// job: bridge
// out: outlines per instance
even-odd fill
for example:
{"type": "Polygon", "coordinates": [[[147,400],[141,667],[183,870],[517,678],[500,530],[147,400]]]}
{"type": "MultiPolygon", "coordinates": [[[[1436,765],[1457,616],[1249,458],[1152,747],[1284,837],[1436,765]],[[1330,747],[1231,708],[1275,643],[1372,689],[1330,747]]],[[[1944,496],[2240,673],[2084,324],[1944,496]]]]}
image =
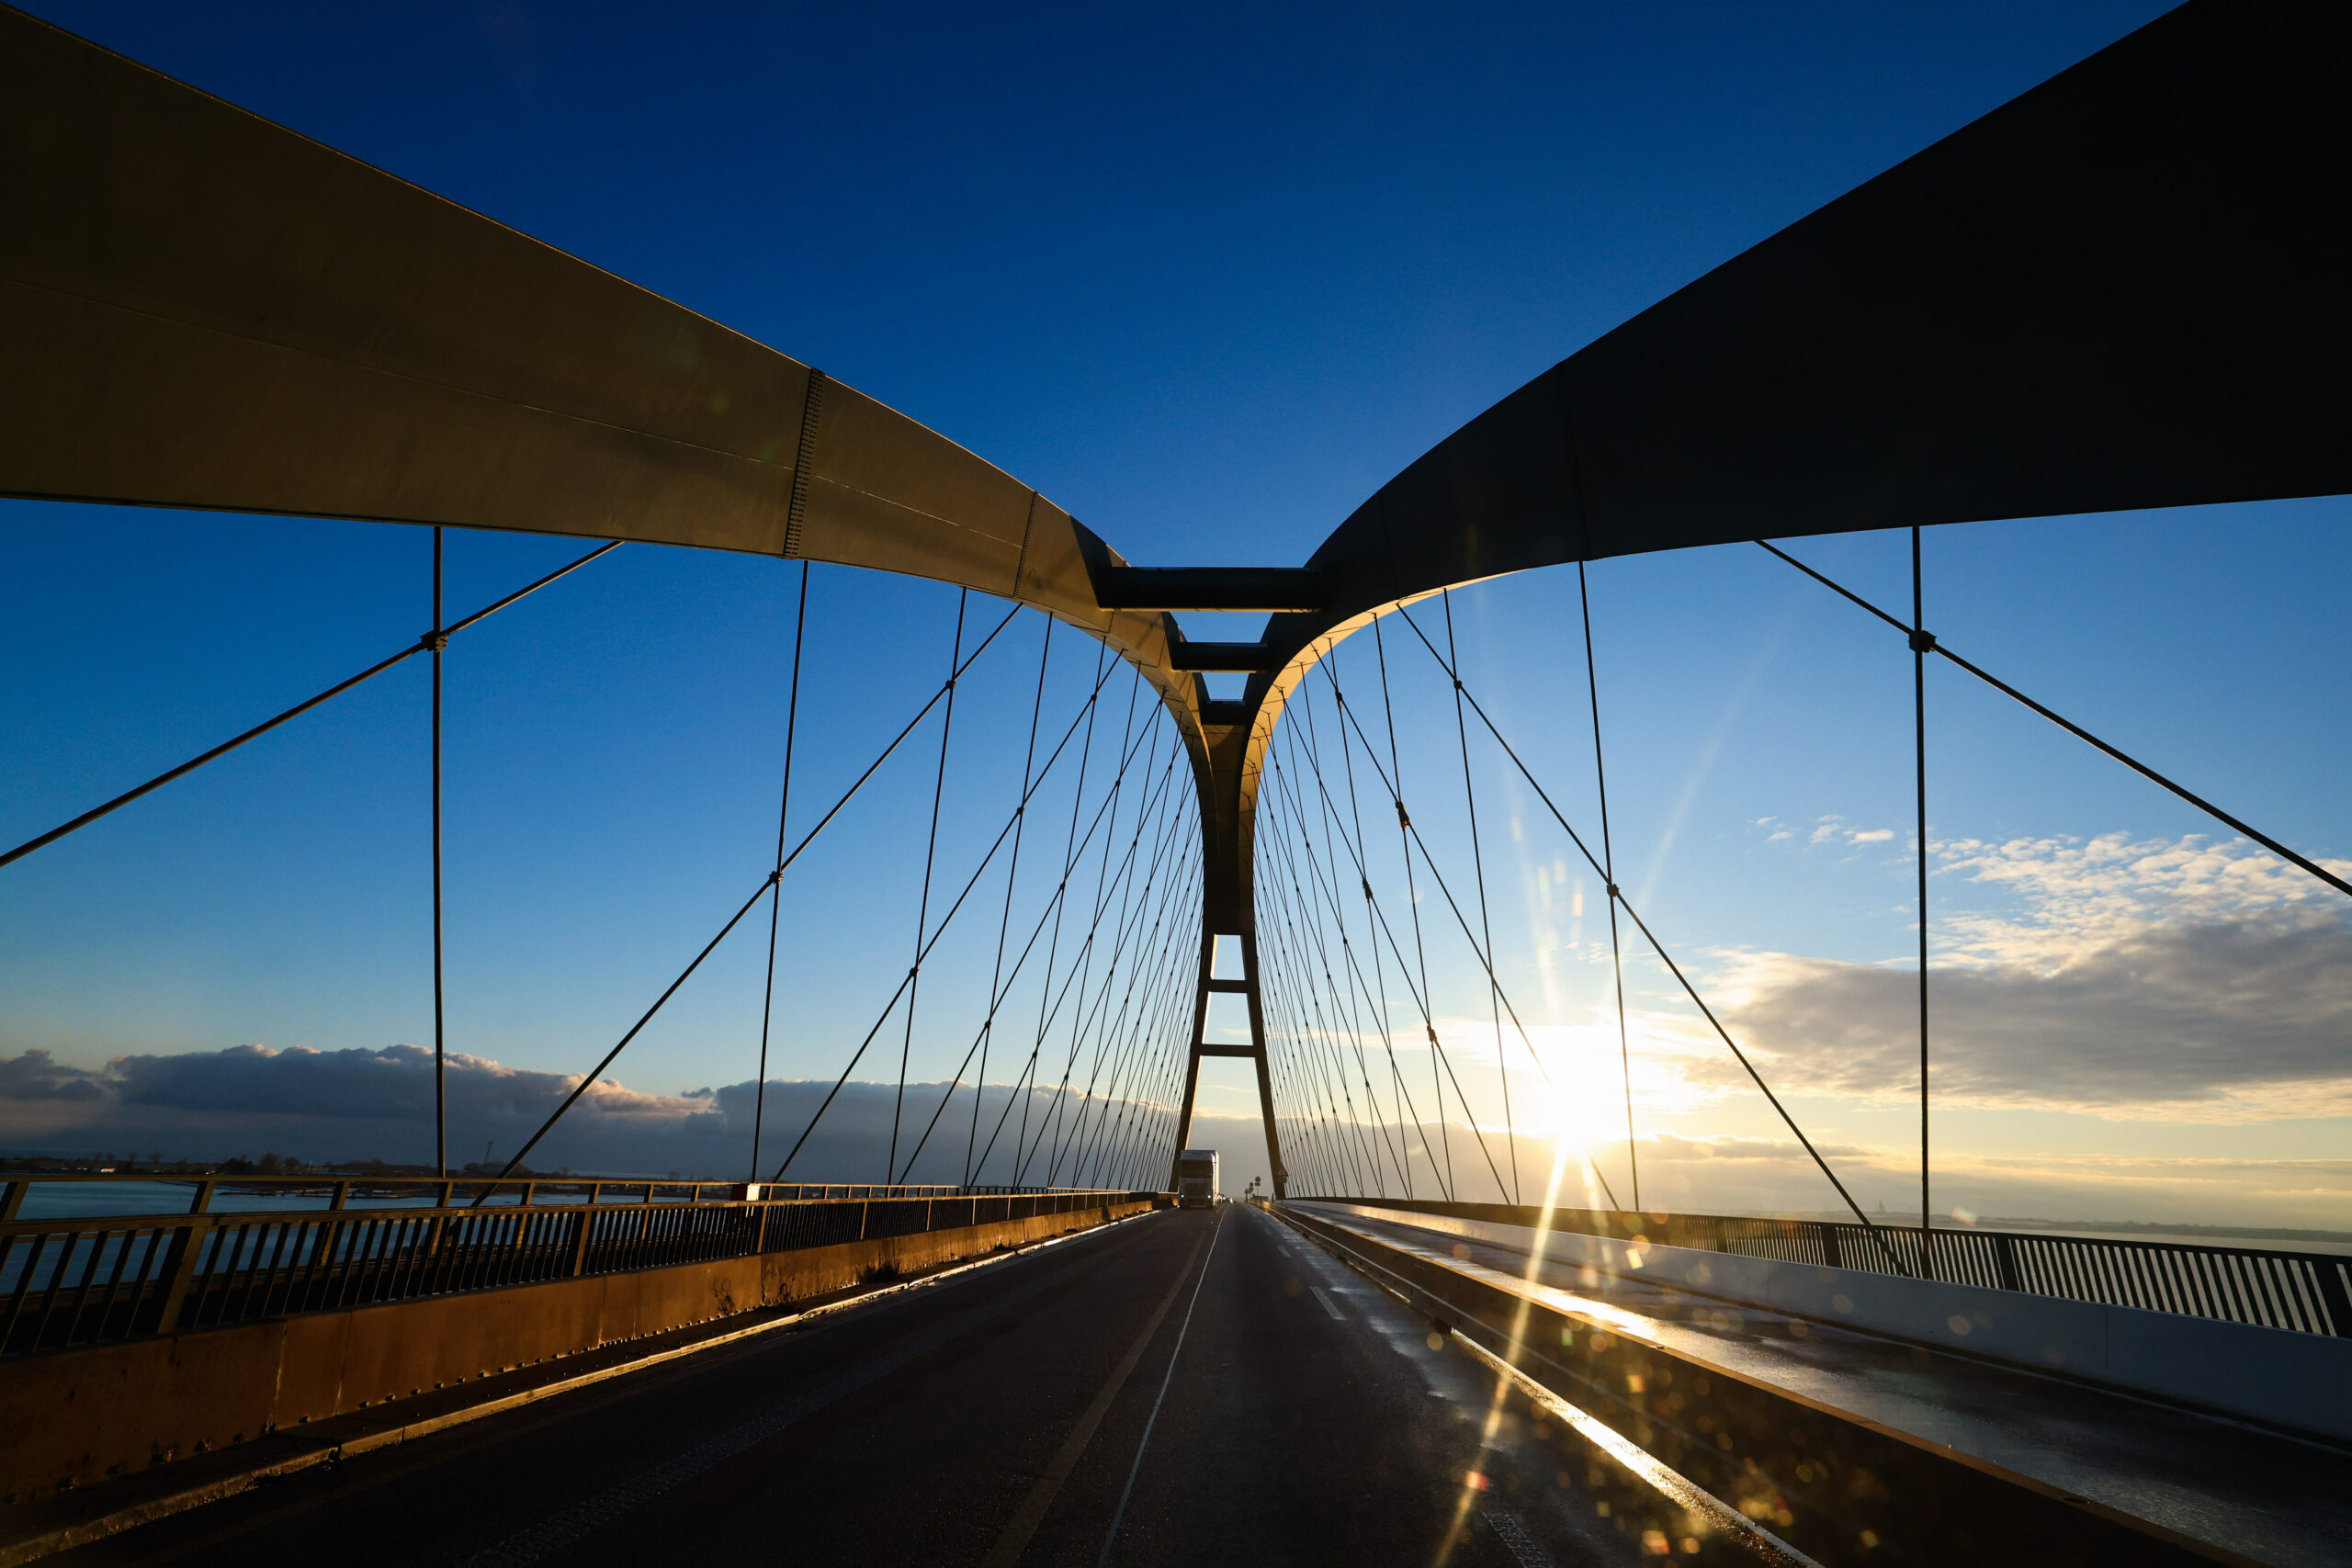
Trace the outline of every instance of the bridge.
{"type": "Polygon", "coordinates": [[[0,13],[0,492],[14,498],[408,525],[432,531],[431,625],[377,662],[0,852],[0,878],[405,663],[429,671],[435,1159],[422,1171],[155,1169],[11,1174],[0,1222],[0,1561],[624,1562],[784,1551],[876,1562],[2337,1562],[2352,1556],[2352,1259],[2335,1253],[1939,1224],[1932,1156],[1928,669],[1975,681],[2342,897],[2345,871],[2199,792],[2193,760],[2135,755],[1931,625],[1925,528],[2352,491],[2346,402],[2345,110],[2342,8],[2191,1],[1712,271],[1539,376],[1402,469],[1291,570],[1137,564],[1037,490],[846,384],[554,248],[17,11],[0,13]],[[664,546],[788,562],[794,635],[774,845],[747,845],[739,886],[676,946],[675,976],[582,1061],[568,1093],[503,1161],[453,1165],[444,966],[443,671],[474,636],[577,589],[613,551],[664,546]],[[1703,547],[1744,547],[1855,615],[1911,667],[1917,802],[1918,1213],[1870,1213],[1621,870],[1588,566],[1703,547]],[[1474,751],[1604,893],[1622,1086],[1609,1136],[1545,1145],[1536,998],[1512,991],[1474,751]],[[1826,1219],[1682,1212],[1643,1192],[1623,965],[1655,962],[1816,1174],[1826,1219]],[[625,1055],[722,949],[766,974],[743,1164],[662,1178],[547,1168],[625,1055]],[[904,949],[813,1092],[771,1083],[793,899],[876,790],[908,776],[879,838],[923,846],[904,949]],[[815,798],[792,776],[811,595],[890,573],[954,590],[945,623],[865,635],[948,650],[862,767],[815,798]],[[1549,680],[1591,764],[1572,780],[1461,657],[1455,591],[1535,571],[1574,577],[1583,667],[1549,680]],[[1245,1064],[1262,1127],[1266,1189],[1204,1213],[1171,1203],[1206,1063],[1245,1064]],[[445,551],[477,530],[576,538],[577,555],[478,605],[446,603],[445,551]],[[1883,604],[1825,568],[1809,542],[1869,530],[1909,536],[1910,601],[1883,604]],[[1476,1061],[1441,1034],[1433,951],[1472,974],[1492,1052],[1476,1061]],[[956,750],[980,723],[1018,766],[998,796],[956,750]],[[1254,641],[1190,639],[1180,615],[1263,612],[1254,641]],[[1404,682],[1438,693],[1438,728],[1398,721],[1404,682]],[[962,1057],[926,1083],[915,1054],[943,1026],[962,1057]],[[872,1111],[873,1149],[846,1169],[842,1121],[872,1111]]]}

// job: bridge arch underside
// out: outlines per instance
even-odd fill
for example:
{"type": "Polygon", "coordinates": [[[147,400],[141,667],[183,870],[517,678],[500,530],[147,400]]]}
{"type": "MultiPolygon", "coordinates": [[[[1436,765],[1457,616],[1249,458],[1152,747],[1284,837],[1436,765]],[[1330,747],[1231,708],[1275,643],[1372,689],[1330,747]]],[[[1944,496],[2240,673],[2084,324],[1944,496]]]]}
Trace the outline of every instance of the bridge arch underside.
{"type": "Polygon", "coordinates": [[[1384,612],[1449,587],[1546,566],[1751,539],[2352,491],[2341,368],[2350,359],[2347,231],[2334,213],[2352,120],[2332,65],[2352,43],[2352,11],[2192,1],[1730,260],[1530,381],[1417,460],[1343,522],[1309,559],[1322,607],[1271,616],[1240,704],[1211,703],[1166,611],[1104,608],[1097,582],[1125,560],[1062,507],[913,419],[739,333],[430,193],[23,15],[0,10],[0,181],[13,195],[0,240],[0,493],[21,497],[519,530],[741,551],[921,575],[1032,606],[1101,638],[1149,679],[1187,744],[1204,818],[1204,1011],[1209,937],[1252,933],[1251,852],[1258,777],[1287,697],[1324,652],[1384,612]]]}

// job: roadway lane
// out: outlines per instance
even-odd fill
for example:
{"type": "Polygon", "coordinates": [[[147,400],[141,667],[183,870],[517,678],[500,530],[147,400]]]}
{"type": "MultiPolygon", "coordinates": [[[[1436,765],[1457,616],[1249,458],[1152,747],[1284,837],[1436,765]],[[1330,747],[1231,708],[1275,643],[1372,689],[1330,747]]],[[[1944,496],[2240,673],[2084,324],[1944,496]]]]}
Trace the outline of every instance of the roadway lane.
{"type": "Polygon", "coordinates": [[[1000,1564],[1435,1562],[1489,1568],[1630,1561],[1638,1550],[1600,1519],[1520,1414],[1494,1412],[1494,1382],[1452,1345],[1431,1348],[1426,1325],[1264,1214],[1239,1207],[1153,1215],[880,1301],[269,1485],[54,1559],[61,1563],[635,1564],[735,1560],[1000,1564]]]}

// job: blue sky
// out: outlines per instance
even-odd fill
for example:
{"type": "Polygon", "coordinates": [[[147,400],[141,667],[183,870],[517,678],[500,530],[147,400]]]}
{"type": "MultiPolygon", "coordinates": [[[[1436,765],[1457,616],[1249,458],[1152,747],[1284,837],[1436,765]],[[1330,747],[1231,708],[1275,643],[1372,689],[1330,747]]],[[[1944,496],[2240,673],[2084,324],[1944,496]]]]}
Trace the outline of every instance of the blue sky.
{"type": "MultiPolygon", "coordinates": [[[[1504,392],[1701,272],[2154,16],[2156,6],[1321,11],[1031,12],[1017,18],[909,8],[232,7],[39,5],[39,14],[638,280],[886,400],[1043,489],[1140,562],[1293,563],[1396,469],[1504,392]]],[[[772,835],[795,571],[773,561],[629,547],[468,635],[450,660],[449,843],[452,1046],[525,1072],[577,1072],[593,1061],[756,882],[772,835]]],[[[368,1051],[431,1037],[424,925],[422,671],[413,665],[0,876],[0,1039],[74,1066],[248,1044],[368,1051]]],[[[1802,1066],[1803,1042],[1775,1035],[1823,963],[1883,968],[1911,946],[1907,659],[1891,633],[1752,549],[1603,563],[1592,578],[1620,855],[1646,914],[1802,1066]]],[[[2348,856],[2345,649],[2333,620],[2352,581],[2344,502],[2334,501],[1943,528],[1928,538],[1929,622],[1949,642],[2312,855],[2348,856]]],[[[7,504],[0,509],[0,602],[16,634],[1,700],[0,838],[14,842],[401,645],[424,625],[428,540],[410,528],[7,504]]],[[[1986,974],[2094,970],[2149,934],[2336,919],[2246,872],[2226,898],[2154,852],[2211,825],[1953,671],[1932,669],[1936,894],[1986,974]],[[2137,844],[2122,886],[2064,845],[2137,844]]],[[[2294,1064],[2343,1030],[2321,1011],[2261,1028],[2289,1061],[2255,1099],[2109,1098],[2052,1079],[2040,1104],[1995,1073],[1938,1122],[1994,1211],[2312,1223],[2346,1208],[2344,1076],[2294,1064]]],[[[831,1077],[906,965],[936,740],[927,730],[819,848],[788,909],[777,1077],[831,1077]]],[[[952,591],[818,569],[795,795],[830,799],[944,675],[956,599],[952,591]]],[[[1466,676],[1572,814],[1590,799],[1572,578],[1549,572],[1456,596],[1466,676]]],[[[1507,980],[1563,1030],[1587,1026],[1599,992],[1589,929],[1546,937],[1551,862],[1571,856],[1487,755],[1475,755],[1507,980]]],[[[1011,807],[1043,624],[1023,616],[964,694],[939,873],[973,864],[1011,807]]],[[[652,1096],[744,1081],[756,1046],[759,942],[736,940],[613,1073],[652,1096]]],[[[1796,1094],[1809,1130],[1843,1145],[1874,1197],[1902,1202],[1906,1108],[1894,1091],[1827,1077],[1796,1094]]],[[[1645,1124],[1724,1156],[1776,1135],[1765,1113],[1694,1066],[1660,1079],[1645,1124]]],[[[944,1079],[967,1043],[996,922],[946,952],[911,1070],[944,1079]]],[[[452,606],[483,603],[576,552],[567,541],[464,534],[449,541],[452,606]]],[[[1454,742],[1443,692],[1391,641],[1409,773],[1436,773],[1454,742]]],[[[1806,558],[1892,606],[1907,592],[1905,541],[1867,536],[1804,547],[1806,558]]],[[[2034,1050],[2124,1082],[2083,1001],[2034,1050]]],[[[1690,1189],[1690,1204],[1820,1208],[1824,1195],[1776,1178],[1690,1189]]],[[[1043,712],[1069,720],[1094,673],[1091,652],[1062,635],[1043,712]]],[[[32,1147],[83,1134],[12,1101],[4,1142],[32,1147]]],[[[1459,952],[1433,956],[1453,1014],[1484,1009],[1459,952]]],[[[1670,1001],[1646,971],[1634,983],[1669,1055],[1670,1001]]],[[[1219,1075],[1204,1104],[1244,1112],[1238,1076],[1219,1075]]],[[[351,1154],[414,1136],[374,1123],[351,1154]]]]}

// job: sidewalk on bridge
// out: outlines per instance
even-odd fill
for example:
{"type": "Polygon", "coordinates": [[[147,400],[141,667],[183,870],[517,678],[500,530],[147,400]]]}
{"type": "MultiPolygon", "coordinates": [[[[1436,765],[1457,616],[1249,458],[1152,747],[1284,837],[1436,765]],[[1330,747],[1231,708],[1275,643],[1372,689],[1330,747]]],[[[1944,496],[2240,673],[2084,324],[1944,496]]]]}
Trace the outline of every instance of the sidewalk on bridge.
{"type": "Polygon", "coordinates": [[[1425,1261],[1541,1303],[1548,1309],[1907,1438],[2038,1482],[2252,1560],[2312,1567],[2352,1562],[2352,1450],[2323,1441],[2300,1439],[2153,1399],[1715,1297],[1677,1289],[1659,1281],[1563,1264],[1495,1239],[1373,1215],[1362,1207],[1303,1202],[1300,1211],[1425,1261]]]}

